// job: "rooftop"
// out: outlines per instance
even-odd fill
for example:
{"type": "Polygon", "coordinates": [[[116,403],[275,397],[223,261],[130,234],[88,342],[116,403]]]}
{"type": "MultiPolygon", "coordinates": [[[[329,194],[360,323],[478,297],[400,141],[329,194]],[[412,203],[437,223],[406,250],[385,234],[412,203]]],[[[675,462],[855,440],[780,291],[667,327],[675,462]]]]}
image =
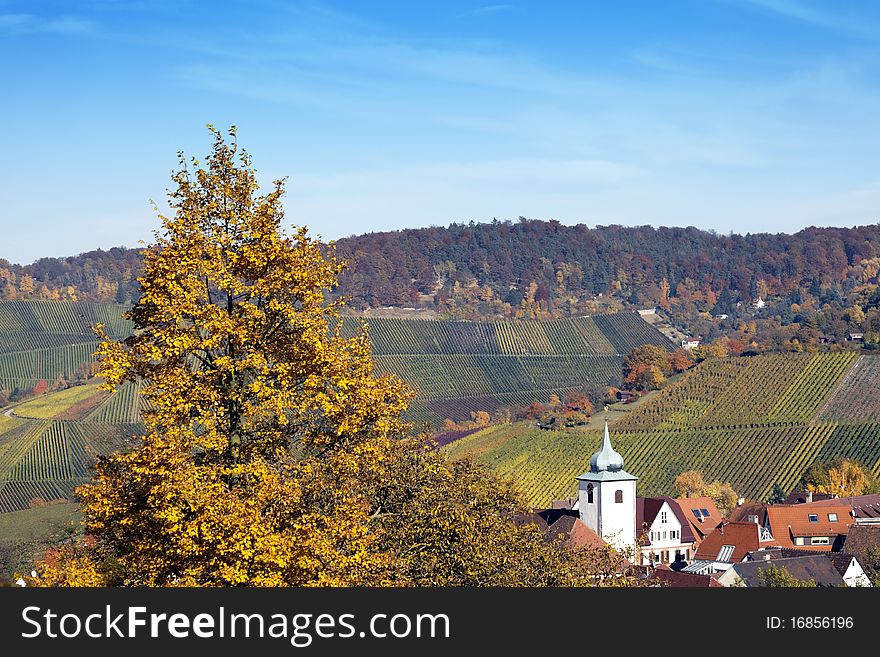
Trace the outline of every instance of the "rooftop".
{"type": "Polygon", "coordinates": [[[769,560],[751,561],[736,564],[731,568],[737,577],[741,579],[744,585],[748,587],[759,587],[763,585],[759,574],[773,566],[783,567],[795,578],[802,581],[814,580],[818,586],[845,586],[844,580],[827,555],[810,555],[791,558],[785,558],[769,560]]]}

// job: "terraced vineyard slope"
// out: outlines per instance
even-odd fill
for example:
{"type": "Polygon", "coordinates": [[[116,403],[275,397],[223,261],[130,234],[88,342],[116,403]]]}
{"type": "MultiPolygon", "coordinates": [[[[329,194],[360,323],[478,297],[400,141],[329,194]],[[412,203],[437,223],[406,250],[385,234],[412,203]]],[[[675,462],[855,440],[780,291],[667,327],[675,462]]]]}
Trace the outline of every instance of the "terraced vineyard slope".
{"type": "MultiPolygon", "coordinates": [[[[619,381],[623,355],[632,347],[651,342],[672,349],[670,341],[632,312],[604,317],[516,323],[371,319],[368,326],[378,370],[392,372],[407,381],[418,394],[409,411],[410,420],[440,425],[444,418],[469,419],[471,411],[491,411],[504,406],[520,406],[593,383],[603,385],[619,381]]],[[[95,455],[124,447],[140,428],[143,400],[136,385],[130,383],[108,396],[91,384],[40,397],[10,409],[0,409],[0,512],[22,509],[41,499],[69,498],[74,488],[88,478],[95,455]]],[[[101,322],[114,337],[125,337],[133,328],[121,316],[121,305],[30,301],[0,303],[0,388],[33,387],[41,378],[51,382],[60,376],[70,379],[84,363],[91,363],[97,343],[90,327],[101,322]]],[[[343,319],[343,333],[353,335],[361,324],[357,319],[343,319]]]]}
{"type": "Polygon", "coordinates": [[[41,380],[52,382],[60,376],[71,381],[82,366],[93,361],[93,353],[98,343],[91,327],[101,322],[110,336],[123,337],[130,334],[132,325],[120,316],[124,308],[120,305],[79,302],[15,301],[0,303],[0,389],[32,388],[41,380]]]}
{"type": "MultiPolygon", "coordinates": [[[[880,477],[880,407],[877,403],[877,357],[842,352],[819,354],[779,354],[706,361],[648,401],[612,424],[614,447],[625,457],[627,470],[639,477],[639,493],[646,495],[674,494],[673,479],[684,470],[700,469],[708,479],[728,480],[739,493],[751,499],[765,500],[775,482],[790,491],[811,463],[842,457],[856,459],[880,477]]],[[[524,423],[489,428],[470,435],[446,447],[454,457],[469,454],[499,472],[516,478],[534,506],[546,506],[553,500],[574,494],[574,476],[589,468],[589,458],[601,443],[600,431],[543,431],[524,423]]]]}
{"type": "MultiPolygon", "coordinates": [[[[469,419],[471,412],[481,410],[491,412],[501,407],[522,406],[589,385],[606,386],[620,382],[623,357],[631,348],[645,344],[655,344],[671,350],[673,346],[668,339],[634,313],[575,318],[543,322],[529,321],[505,323],[371,318],[368,329],[378,370],[392,372],[409,383],[418,395],[409,410],[409,418],[417,423],[428,422],[438,427],[445,418],[456,420],[469,419]]],[[[354,335],[359,324],[357,320],[345,319],[344,334],[354,335]]]]}

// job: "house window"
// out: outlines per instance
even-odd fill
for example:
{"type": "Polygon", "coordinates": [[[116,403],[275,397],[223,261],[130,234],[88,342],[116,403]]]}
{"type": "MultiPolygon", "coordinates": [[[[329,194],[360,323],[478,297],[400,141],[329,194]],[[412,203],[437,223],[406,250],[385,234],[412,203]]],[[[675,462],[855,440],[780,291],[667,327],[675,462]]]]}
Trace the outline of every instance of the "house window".
{"type": "Polygon", "coordinates": [[[719,552],[718,556],[716,560],[720,562],[726,562],[730,561],[734,551],[735,547],[734,545],[723,545],[719,552]]]}
{"type": "Polygon", "coordinates": [[[594,501],[593,492],[594,494],[594,488],[592,484],[588,484],[587,489],[587,502],[591,505],[594,501]]]}
{"type": "Polygon", "coordinates": [[[678,534],[677,530],[671,530],[669,533],[670,540],[671,539],[677,539],[678,537],[677,533],[678,534]]]}
{"type": "Polygon", "coordinates": [[[829,545],[829,537],[811,537],[811,545],[829,545]]]}
{"type": "Polygon", "coordinates": [[[818,523],[818,514],[808,514],[808,519],[810,523],[818,523]]]}
{"type": "Polygon", "coordinates": [[[665,540],[666,540],[667,536],[667,532],[665,531],[663,531],[662,534],[662,539],[665,540]]]}
{"type": "Polygon", "coordinates": [[[802,537],[796,537],[795,540],[795,544],[798,545],[804,545],[804,538],[802,537]]]}
{"type": "Polygon", "coordinates": [[[758,516],[756,515],[749,515],[748,517],[748,521],[757,524],[758,522],[758,516]]]}
{"type": "Polygon", "coordinates": [[[835,523],[838,522],[838,515],[835,513],[830,513],[829,512],[828,517],[829,522],[835,523]]]}
{"type": "Polygon", "coordinates": [[[616,491],[615,492],[615,503],[622,503],[623,501],[623,492],[622,490],[618,490],[616,491]]]}
{"type": "Polygon", "coordinates": [[[667,521],[667,512],[661,512],[661,523],[666,523],[667,521]]]}
{"type": "Polygon", "coordinates": [[[653,542],[654,542],[655,538],[655,534],[652,530],[652,532],[650,532],[650,541],[653,542]]]}

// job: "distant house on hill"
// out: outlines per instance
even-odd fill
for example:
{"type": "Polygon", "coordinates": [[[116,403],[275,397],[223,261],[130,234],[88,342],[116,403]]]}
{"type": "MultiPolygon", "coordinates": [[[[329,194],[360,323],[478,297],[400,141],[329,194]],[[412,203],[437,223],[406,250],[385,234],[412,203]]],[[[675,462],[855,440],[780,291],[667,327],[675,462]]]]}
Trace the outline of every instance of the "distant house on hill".
{"type": "Polygon", "coordinates": [[[698,337],[693,337],[691,338],[686,338],[681,340],[681,347],[685,349],[694,349],[700,346],[702,340],[698,337]]]}
{"type": "Polygon", "coordinates": [[[754,300],[753,305],[756,310],[760,310],[766,306],[766,302],[760,297],[758,297],[758,298],[754,300]]]}
{"type": "Polygon", "coordinates": [[[735,564],[717,578],[720,583],[725,586],[760,587],[764,586],[762,581],[761,574],[772,566],[783,567],[795,578],[802,581],[814,580],[818,586],[829,587],[842,587],[846,585],[843,578],[828,558],[823,555],[813,555],[790,558],[774,559],[755,561],[748,561],[735,564]]]}
{"type": "Polygon", "coordinates": [[[637,311],[640,316],[644,316],[655,315],[656,313],[656,307],[652,308],[642,309],[640,309],[637,311]]]}
{"type": "Polygon", "coordinates": [[[634,392],[626,390],[618,390],[616,394],[617,401],[630,402],[636,397],[634,392]]]}
{"type": "Polygon", "coordinates": [[[848,340],[853,342],[864,343],[864,334],[861,332],[854,332],[849,334],[848,340]]]}
{"type": "Polygon", "coordinates": [[[662,563],[668,564],[677,562],[681,563],[690,559],[693,553],[695,541],[690,525],[681,508],[674,499],[667,497],[638,497],[636,503],[636,519],[640,537],[638,563],[642,565],[662,563]]]}

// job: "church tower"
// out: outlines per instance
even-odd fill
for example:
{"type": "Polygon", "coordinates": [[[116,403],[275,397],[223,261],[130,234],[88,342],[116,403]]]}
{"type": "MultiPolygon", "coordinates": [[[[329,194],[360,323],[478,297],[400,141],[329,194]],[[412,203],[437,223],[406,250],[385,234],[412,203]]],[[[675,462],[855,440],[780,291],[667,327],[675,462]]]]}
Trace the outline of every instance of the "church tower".
{"type": "Polygon", "coordinates": [[[577,477],[578,485],[578,507],[580,519],[600,537],[618,550],[634,549],[636,540],[636,483],[638,478],[623,470],[624,460],[612,447],[606,418],[604,429],[604,436],[601,449],[593,455],[590,461],[590,470],[577,477]]]}

